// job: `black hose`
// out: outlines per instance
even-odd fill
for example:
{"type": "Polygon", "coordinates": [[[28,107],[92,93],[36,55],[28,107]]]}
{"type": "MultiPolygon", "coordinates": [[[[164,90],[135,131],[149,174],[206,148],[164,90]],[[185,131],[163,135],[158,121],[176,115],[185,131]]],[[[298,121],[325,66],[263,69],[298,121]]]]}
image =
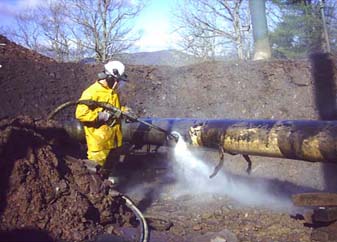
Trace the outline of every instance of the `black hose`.
{"type": "Polygon", "coordinates": [[[65,108],[70,106],[75,105],[79,102],[76,101],[69,101],[60,105],[49,114],[47,118],[49,120],[53,118],[56,114],[65,108]]]}

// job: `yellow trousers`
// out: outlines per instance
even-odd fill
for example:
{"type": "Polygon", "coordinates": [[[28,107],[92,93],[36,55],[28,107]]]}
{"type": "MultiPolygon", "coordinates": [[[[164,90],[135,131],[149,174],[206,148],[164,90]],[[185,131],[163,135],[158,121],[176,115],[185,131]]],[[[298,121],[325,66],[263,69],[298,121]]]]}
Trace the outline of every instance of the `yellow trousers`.
{"type": "Polygon", "coordinates": [[[89,151],[88,149],[87,153],[88,159],[94,161],[100,166],[103,168],[110,169],[114,169],[114,168],[117,164],[119,162],[120,156],[122,152],[123,148],[121,147],[116,147],[118,148],[102,150],[98,151],[89,151]]]}
{"type": "Polygon", "coordinates": [[[102,167],[104,166],[107,160],[107,157],[110,155],[108,154],[112,151],[109,149],[105,150],[97,151],[89,151],[88,149],[87,155],[89,160],[95,161],[96,162],[102,167]]]}

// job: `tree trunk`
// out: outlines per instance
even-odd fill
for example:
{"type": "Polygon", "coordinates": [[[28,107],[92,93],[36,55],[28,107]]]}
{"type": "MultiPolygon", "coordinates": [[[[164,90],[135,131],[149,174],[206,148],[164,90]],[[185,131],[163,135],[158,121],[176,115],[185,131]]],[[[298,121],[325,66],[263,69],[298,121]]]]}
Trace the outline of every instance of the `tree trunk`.
{"type": "Polygon", "coordinates": [[[235,34],[236,35],[235,40],[237,51],[238,58],[241,60],[243,60],[245,59],[244,55],[243,46],[243,40],[241,30],[242,32],[241,25],[239,10],[240,5],[238,4],[235,8],[233,12],[233,26],[235,34]]]}
{"type": "Polygon", "coordinates": [[[253,29],[254,43],[254,60],[267,59],[271,58],[271,50],[269,42],[268,33],[267,23],[265,9],[265,0],[251,0],[250,2],[249,0],[249,5],[251,16],[251,20],[253,29]]]}

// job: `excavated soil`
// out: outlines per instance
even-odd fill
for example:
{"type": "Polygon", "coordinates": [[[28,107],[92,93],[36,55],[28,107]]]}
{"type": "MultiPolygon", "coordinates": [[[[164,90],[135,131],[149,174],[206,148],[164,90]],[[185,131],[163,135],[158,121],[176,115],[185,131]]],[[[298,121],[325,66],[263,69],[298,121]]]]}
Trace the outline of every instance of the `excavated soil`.
{"type": "MultiPolygon", "coordinates": [[[[316,191],[336,191],[336,166],[260,157],[253,157],[252,175],[245,174],[246,163],[241,156],[225,156],[225,163],[220,178],[208,181],[209,192],[202,191],[188,180],[182,183],[176,175],[176,165],[170,149],[160,147],[159,152],[138,151],[126,157],[119,167],[120,173],[126,178],[120,187],[116,188],[96,174],[89,174],[81,159],[85,158],[85,145],[71,142],[55,122],[45,121],[48,114],[62,103],[78,99],[81,93],[95,78],[98,71],[102,70],[102,65],[84,65],[72,63],[59,63],[15,44],[0,36],[0,54],[0,86],[1,90],[0,131],[0,241],[94,241],[98,235],[108,234],[105,241],[117,241],[116,235],[127,241],[139,241],[139,226],[132,212],[127,208],[120,192],[129,195],[143,212],[150,223],[152,241],[337,241],[335,224],[320,226],[307,224],[302,216],[306,210],[289,205],[291,195],[299,192],[316,191]],[[226,190],[223,175],[231,182],[226,185],[244,184],[246,198],[238,198],[222,191],[226,190]],[[260,204],[244,202],[260,197],[261,193],[253,193],[264,186],[270,196],[262,197],[260,204]],[[277,207],[278,201],[285,201],[282,208],[277,207]],[[219,188],[214,192],[210,192],[214,188],[219,188]]],[[[127,66],[127,72],[130,80],[121,91],[123,104],[131,107],[139,117],[171,117],[247,119],[313,119],[336,120],[336,57],[324,54],[316,54],[307,59],[299,60],[277,60],[265,61],[209,62],[181,67],[159,66],[127,66]]],[[[217,151],[201,151],[202,159],[213,165],[218,161],[217,151]]],[[[56,118],[60,120],[73,118],[73,107],[61,112],[56,118]]]]}
{"type": "Polygon", "coordinates": [[[36,241],[52,241],[61,239],[65,241],[82,241],[86,239],[92,239],[96,234],[111,233],[113,228],[112,223],[121,225],[130,222],[132,218],[132,213],[126,209],[125,203],[118,192],[111,187],[111,183],[104,181],[96,174],[90,174],[82,162],[63,155],[62,157],[57,155],[63,154],[57,149],[63,149],[62,146],[70,148],[80,150],[79,145],[63,142],[67,135],[51,124],[43,121],[37,122],[30,118],[23,116],[11,119],[3,119],[0,123],[1,180],[0,191],[1,231],[0,236],[2,241],[36,241]],[[29,232],[33,237],[25,237],[29,232]]]}

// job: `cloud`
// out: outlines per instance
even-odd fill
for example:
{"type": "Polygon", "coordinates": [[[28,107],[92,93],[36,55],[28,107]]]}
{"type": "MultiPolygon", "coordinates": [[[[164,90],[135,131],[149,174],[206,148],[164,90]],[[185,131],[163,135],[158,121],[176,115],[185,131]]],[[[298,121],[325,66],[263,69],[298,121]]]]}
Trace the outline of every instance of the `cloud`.
{"type": "Polygon", "coordinates": [[[139,28],[143,34],[141,39],[135,43],[136,47],[141,51],[156,51],[161,50],[174,49],[179,39],[178,33],[172,33],[168,19],[164,18],[159,18],[155,21],[152,19],[143,19],[143,21],[139,23],[139,28]]]}
{"type": "Polygon", "coordinates": [[[23,8],[35,7],[39,5],[44,1],[41,0],[18,0],[17,2],[17,6],[20,6],[18,7],[25,9],[23,8]]]}
{"type": "Polygon", "coordinates": [[[0,14],[3,16],[10,16],[15,15],[15,11],[14,10],[8,3],[0,2],[0,14]]]}
{"type": "Polygon", "coordinates": [[[135,44],[137,48],[141,51],[146,51],[144,52],[151,51],[156,51],[161,50],[174,49],[179,38],[176,34],[172,34],[158,30],[157,30],[149,32],[145,32],[141,39],[136,42],[135,44]]]}
{"type": "Polygon", "coordinates": [[[24,0],[10,1],[6,0],[1,2],[0,3],[0,11],[1,15],[9,17],[14,16],[19,13],[29,8],[34,8],[40,5],[46,1],[40,0],[24,0]]]}

